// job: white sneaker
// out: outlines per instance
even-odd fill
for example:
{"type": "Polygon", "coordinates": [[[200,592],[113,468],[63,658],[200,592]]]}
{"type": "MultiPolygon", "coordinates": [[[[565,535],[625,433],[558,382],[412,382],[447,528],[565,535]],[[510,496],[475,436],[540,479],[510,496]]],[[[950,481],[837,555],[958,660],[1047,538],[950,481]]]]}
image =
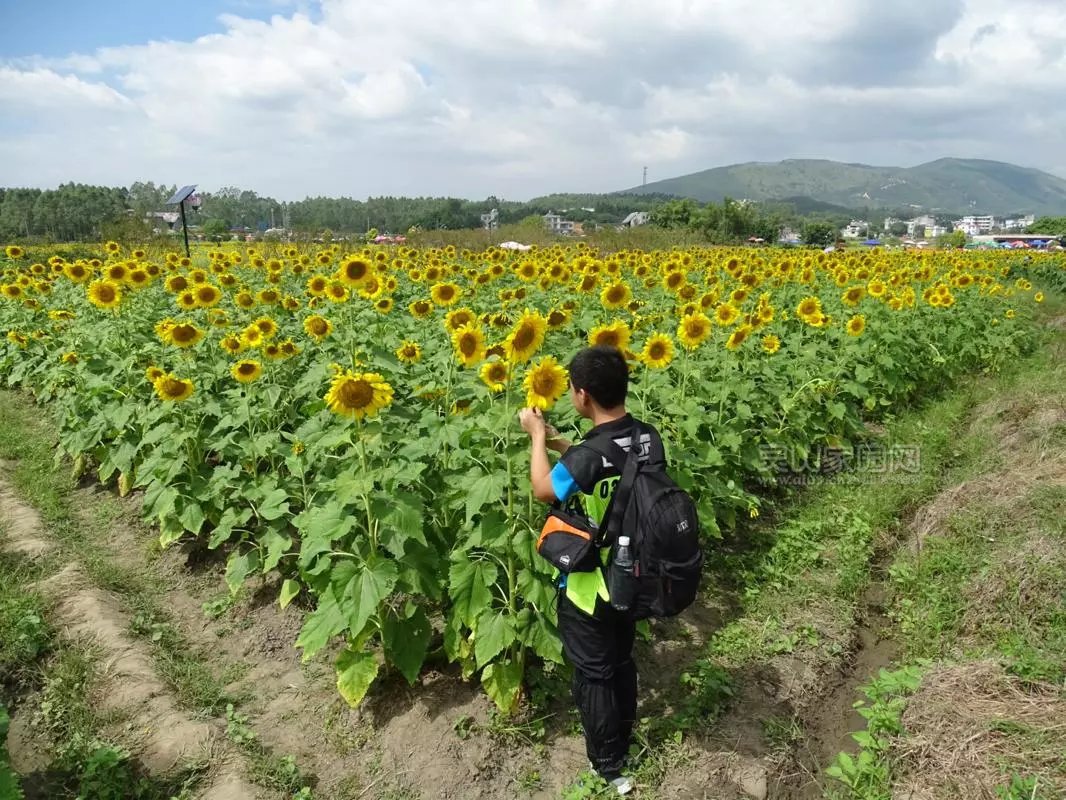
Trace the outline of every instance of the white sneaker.
{"type": "MultiPolygon", "coordinates": [[[[635,788],[630,778],[623,776],[607,781],[616,790],[619,795],[623,796],[629,794],[635,788]]],[[[591,761],[588,762],[590,772],[599,775],[591,761]]]]}
{"type": "Polygon", "coordinates": [[[628,795],[634,788],[632,781],[627,777],[621,776],[609,782],[611,786],[613,786],[619,795],[628,795]]]}

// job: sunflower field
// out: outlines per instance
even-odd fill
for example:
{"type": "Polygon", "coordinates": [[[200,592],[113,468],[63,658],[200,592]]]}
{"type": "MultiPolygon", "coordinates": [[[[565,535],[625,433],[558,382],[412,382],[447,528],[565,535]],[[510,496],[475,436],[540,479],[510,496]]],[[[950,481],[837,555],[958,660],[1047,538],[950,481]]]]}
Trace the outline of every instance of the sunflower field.
{"type": "MultiPolygon", "coordinates": [[[[107,243],[93,257],[69,261],[41,249],[8,246],[0,267],[0,378],[9,387],[24,387],[56,415],[60,452],[80,475],[90,470],[124,495],[136,488],[164,546],[189,539],[227,554],[226,580],[234,594],[253,575],[275,576],[282,607],[296,601],[309,610],[296,644],[307,660],[326,649],[334,654],[339,692],[358,704],[379,674],[394,670],[414,684],[428,653],[439,651],[481,684],[504,713],[519,707],[527,667],[563,661],[555,627],[553,575],[533,548],[544,515],[528,484],[528,442],[515,421],[519,407],[538,405],[564,434],[580,435],[566,394],[568,358],[590,343],[615,345],[631,364],[630,410],[660,427],[676,478],[697,500],[708,539],[760,508],[756,488],[772,485],[784,459],[800,464],[827,446],[846,451],[863,441],[868,421],[972,371],[994,369],[1032,345],[1031,307],[1044,299],[1012,254],[824,252],[705,248],[607,253],[572,245],[522,252],[371,247],[348,252],[338,245],[222,246],[187,257],[107,243]]],[[[1034,256],[1046,275],[1063,275],[1062,256],[1034,256]]]]}

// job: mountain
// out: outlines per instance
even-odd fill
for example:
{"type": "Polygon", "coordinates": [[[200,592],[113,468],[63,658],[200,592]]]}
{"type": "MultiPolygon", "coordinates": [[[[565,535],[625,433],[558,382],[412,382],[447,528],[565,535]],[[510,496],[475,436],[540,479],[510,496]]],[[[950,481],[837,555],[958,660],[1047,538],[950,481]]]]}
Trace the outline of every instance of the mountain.
{"type": "Polygon", "coordinates": [[[719,201],[727,196],[737,199],[768,200],[803,197],[852,209],[866,207],[923,209],[955,213],[1060,215],[1066,212],[1066,181],[1043,171],[989,160],[945,158],[910,168],[882,167],[821,160],[787,160],[775,163],[753,162],[711,169],[628,189],[625,193],[657,193],[708,201],[719,201]]]}

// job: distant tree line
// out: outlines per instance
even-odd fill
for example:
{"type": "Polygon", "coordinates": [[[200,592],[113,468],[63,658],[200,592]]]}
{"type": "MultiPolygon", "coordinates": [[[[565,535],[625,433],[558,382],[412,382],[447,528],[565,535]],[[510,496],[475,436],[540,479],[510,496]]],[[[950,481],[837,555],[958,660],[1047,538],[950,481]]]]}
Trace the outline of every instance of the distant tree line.
{"type": "MultiPolygon", "coordinates": [[[[665,200],[663,196],[564,194],[550,195],[525,202],[507,201],[491,196],[479,201],[442,197],[373,197],[366,199],[317,197],[286,203],[237,187],[224,187],[214,192],[200,192],[200,209],[188,209],[188,223],[214,238],[223,238],[235,231],[263,231],[276,226],[315,236],[327,231],[337,234],[361,234],[373,228],[381,232],[405,233],[414,228],[424,230],[456,230],[482,227],[481,215],[497,210],[498,225],[517,223],[553,211],[577,222],[614,224],[633,211],[648,211],[665,200]]],[[[175,209],[166,205],[177,186],[138,181],[127,188],[112,188],[70,183],[54,189],[0,189],[0,240],[40,237],[55,241],[99,239],[117,227],[131,236],[146,236],[163,223],[149,218],[150,213],[175,209]]]]}
{"type": "MultiPolygon", "coordinates": [[[[664,229],[693,231],[711,243],[735,242],[755,237],[774,242],[786,227],[807,243],[823,245],[834,241],[840,228],[854,218],[868,220],[871,231],[881,231],[887,217],[905,217],[907,210],[849,209],[804,198],[758,203],[729,199],[705,204],[658,194],[553,194],[523,202],[505,200],[492,196],[479,201],[442,197],[373,197],[366,199],[315,197],[287,203],[236,187],[224,187],[216,191],[199,193],[202,203],[198,210],[189,210],[188,222],[213,239],[223,239],[235,232],[261,232],[273,227],[288,229],[307,236],[362,234],[371,229],[386,233],[480,228],[482,215],[496,209],[498,225],[540,226],[540,217],[551,211],[591,227],[616,225],[632,211],[649,211],[652,223],[664,229]]],[[[97,240],[111,236],[145,237],[164,224],[147,216],[154,212],[175,210],[165,204],[177,187],[139,181],[124,189],[70,183],[51,189],[0,188],[0,240],[40,238],[55,241],[97,240]]],[[[1035,233],[1061,234],[1066,231],[1066,218],[1044,217],[1029,229],[1035,233]]],[[[897,222],[889,232],[900,236],[906,227],[897,222]]]]}

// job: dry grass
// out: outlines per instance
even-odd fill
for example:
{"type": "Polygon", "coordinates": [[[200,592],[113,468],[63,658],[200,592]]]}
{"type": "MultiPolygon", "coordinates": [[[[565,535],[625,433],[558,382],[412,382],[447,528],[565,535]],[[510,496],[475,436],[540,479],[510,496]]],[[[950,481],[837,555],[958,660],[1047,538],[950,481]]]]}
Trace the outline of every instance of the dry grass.
{"type": "Polygon", "coordinates": [[[995,800],[995,787],[1010,783],[1012,773],[1038,777],[1038,797],[1066,797],[1066,699],[1059,688],[1049,685],[1031,685],[1009,675],[995,661],[980,661],[957,666],[940,666],[930,671],[909,703],[902,720],[909,736],[899,740],[895,754],[903,771],[898,775],[893,796],[902,800],[927,800],[953,798],[995,800]]]}

